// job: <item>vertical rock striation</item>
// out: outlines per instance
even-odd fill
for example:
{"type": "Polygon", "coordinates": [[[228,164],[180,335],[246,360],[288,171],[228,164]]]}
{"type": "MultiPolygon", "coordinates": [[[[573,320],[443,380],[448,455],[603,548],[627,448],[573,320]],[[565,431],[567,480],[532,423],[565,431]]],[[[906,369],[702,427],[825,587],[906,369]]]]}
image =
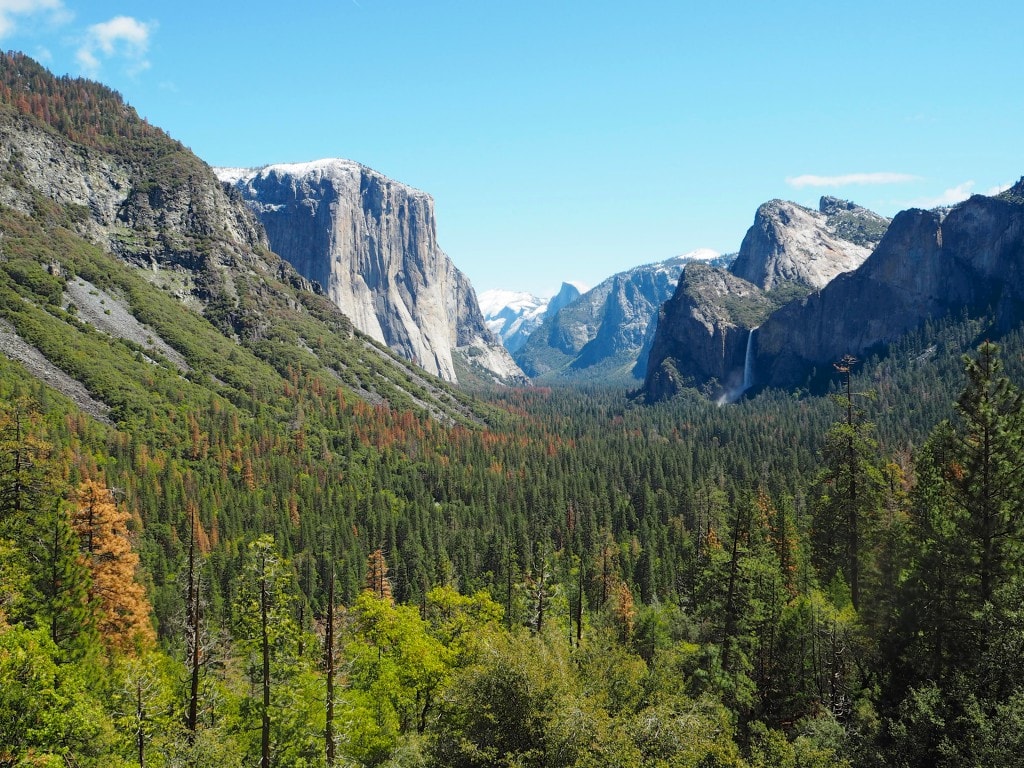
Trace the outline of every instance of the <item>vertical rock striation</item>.
{"type": "Polygon", "coordinates": [[[256,170],[218,169],[219,178],[237,189],[262,222],[273,250],[290,262],[302,275],[319,283],[330,299],[350,317],[356,327],[437,376],[450,381],[457,381],[455,357],[460,356],[467,367],[503,382],[520,382],[525,380],[515,363],[486,327],[471,284],[438,246],[432,197],[349,160],[329,159],[307,163],[271,165],[256,170]]]}

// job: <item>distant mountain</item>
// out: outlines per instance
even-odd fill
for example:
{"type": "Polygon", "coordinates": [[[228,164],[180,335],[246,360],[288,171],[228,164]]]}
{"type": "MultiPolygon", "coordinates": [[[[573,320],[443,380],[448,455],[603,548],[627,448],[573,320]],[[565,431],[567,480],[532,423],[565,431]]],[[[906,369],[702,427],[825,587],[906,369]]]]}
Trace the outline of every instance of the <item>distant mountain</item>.
{"type": "Polygon", "coordinates": [[[357,328],[438,377],[457,382],[457,365],[478,375],[504,383],[525,383],[525,377],[484,323],[472,285],[437,245],[433,198],[355,162],[339,159],[327,159],[307,163],[270,165],[257,169],[216,169],[220,180],[239,192],[265,227],[271,248],[290,262],[301,274],[320,285],[331,300],[351,319],[357,328]]]}
{"type": "Polygon", "coordinates": [[[514,353],[523,346],[530,335],[545,319],[581,296],[578,286],[564,281],[557,295],[547,298],[537,297],[527,292],[521,292],[498,289],[491,289],[480,294],[479,299],[480,307],[488,327],[502,342],[509,352],[514,353]]]}
{"type": "Polygon", "coordinates": [[[641,377],[646,367],[646,357],[653,339],[651,333],[660,305],[671,297],[683,268],[690,263],[730,259],[706,248],[656,263],[640,266],[612,276],[544,320],[514,356],[525,373],[538,382],[575,381],[595,381],[633,383],[641,377]]]}
{"type": "Polygon", "coordinates": [[[670,302],[666,303],[660,314],[645,371],[644,393],[650,401],[669,397],[687,386],[696,386],[716,398],[736,398],[749,384],[745,362],[748,350],[754,349],[753,332],[772,312],[787,303],[823,288],[838,276],[863,264],[889,227],[888,219],[851,202],[822,196],[818,212],[783,200],[772,200],[760,206],[729,271],[703,265],[687,267],[670,302]]]}

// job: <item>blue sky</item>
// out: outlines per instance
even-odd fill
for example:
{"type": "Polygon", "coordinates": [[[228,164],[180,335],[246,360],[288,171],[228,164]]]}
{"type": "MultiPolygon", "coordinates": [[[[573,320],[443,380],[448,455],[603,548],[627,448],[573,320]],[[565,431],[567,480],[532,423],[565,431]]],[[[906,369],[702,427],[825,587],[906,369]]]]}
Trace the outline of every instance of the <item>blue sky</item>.
{"type": "Polygon", "coordinates": [[[776,196],[814,207],[822,193],[846,197],[888,215],[910,206],[930,207],[1003,187],[1024,175],[1024,11],[1018,2],[804,2],[742,3],[437,0],[212,1],[0,0],[0,47],[25,51],[59,74],[87,75],[118,89],[132,106],[213,165],[252,166],[336,156],[356,160],[434,195],[441,245],[480,291],[498,287],[552,294],[564,278],[592,285],[615,272],[703,247],[735,251],[759,204],[776,196]]]}

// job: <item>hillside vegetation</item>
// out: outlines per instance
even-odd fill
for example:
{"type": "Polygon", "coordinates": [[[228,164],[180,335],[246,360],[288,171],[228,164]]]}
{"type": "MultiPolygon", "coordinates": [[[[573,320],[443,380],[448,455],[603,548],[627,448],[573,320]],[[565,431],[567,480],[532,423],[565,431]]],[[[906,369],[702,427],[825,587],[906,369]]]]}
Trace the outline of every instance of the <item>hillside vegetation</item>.
{"type": "MultiPolygon", "coordinates": [[[[354,333],[343,317],[268,254],[230,239],[192,256],[209,277],[196,292],[172,281],[186,271],[158,248],[148,270],[89,236],[88,213],[43,195],[7,160],[0,218],[0,339],[35,350],[88,394],[72,401],[16,361],[0,356],[0,765],[155,766],[843,766],[1016,765],[1024,742],[1021,481],[1024,441],[1020,394],[1024,349],[1018,330],[989,345],[990,321],[949,318],[902,339],[881,357],[848,364],[827,398],[777,389],[720,409],[692,390],[657,406],[641,406],[619,389],[501,389],[470,397],[418,372],[354,333]]],[[[69,151],[115,153],[118,120],[88,139],[90,121],[74,105],[105,95],[127,123],[139,120],[113,93],[83,81],[55,81],[17,56],[7,56],[4,116],[59,137],[69,151]],[[67,119],[40,116],[39,92],[66,94],[67,119]],[[11,76],[15,63],[41,81],[11,76]]],[[[159,242],[151,230],[124,226],[140,241],[159,242]]]]}

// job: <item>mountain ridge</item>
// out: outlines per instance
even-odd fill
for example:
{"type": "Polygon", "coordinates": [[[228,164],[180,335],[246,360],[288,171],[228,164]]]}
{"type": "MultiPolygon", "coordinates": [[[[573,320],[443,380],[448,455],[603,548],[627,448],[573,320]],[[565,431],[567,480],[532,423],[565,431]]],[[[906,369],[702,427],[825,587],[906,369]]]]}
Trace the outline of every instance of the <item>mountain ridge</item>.
{"type": "Polygon", "coordinates": [[[178,376],[193,378],[233,401],[248,401],[254,392],[283,386],[292,369],[322,376],[355,397],[423,410],[448,421],[479,420],[462,396],[389,354],[366,353],[372,345],[338,309],[312,291],[313,284],[271,251],[262,227],[239,197],[229,194],[207,165],[164,132],[144,122],[113,90],[88,81],[57,78],[23,54],[0,55],[0,218],[7,285],[0,313],[21,345],[49,360],[108,409],[114,422],[146,410],[140,382],[149,374],[121,367],[115,376],[104,371],[105,356],[92,334],[109,339],[112,360],[119,360],[125,346],[178,376]],[[122,315],[136,320],[146,336],[118,332],[106,322],[122,315]],[[94,290],[108,304],[88,307],[85,300],[94,290]],[[187,365],[185,373],[166,351],[171,347],[187,365]]]}
{"type": "Polygon", "coordinates": [[[881,242],[890,220],[852,202],[826,196],[821,198],[818,212],[788,201],[775,199],[760,205],[729,270],[686,267],[672,298],[662,306],[644,373],[643,395],[651,402],[670,397],[688,386],[696,386],[714,399],[733,400],[748,388],[746,354],[755,349],[754,331],[780,307],[822,287],[868,260],[873,244],[881,242]]]}
{"type": "Polygon", "coordinates": [[[707,249],[701,249],[683,255],[634,267],[609,277],[542,322],[514,356],[517,363],[534,381],[543,383],[596,381],[633,384],[640,378],[653,336],[651,330],[661,304],[670,298],[685,265],[732,258],[707,249]]]}

